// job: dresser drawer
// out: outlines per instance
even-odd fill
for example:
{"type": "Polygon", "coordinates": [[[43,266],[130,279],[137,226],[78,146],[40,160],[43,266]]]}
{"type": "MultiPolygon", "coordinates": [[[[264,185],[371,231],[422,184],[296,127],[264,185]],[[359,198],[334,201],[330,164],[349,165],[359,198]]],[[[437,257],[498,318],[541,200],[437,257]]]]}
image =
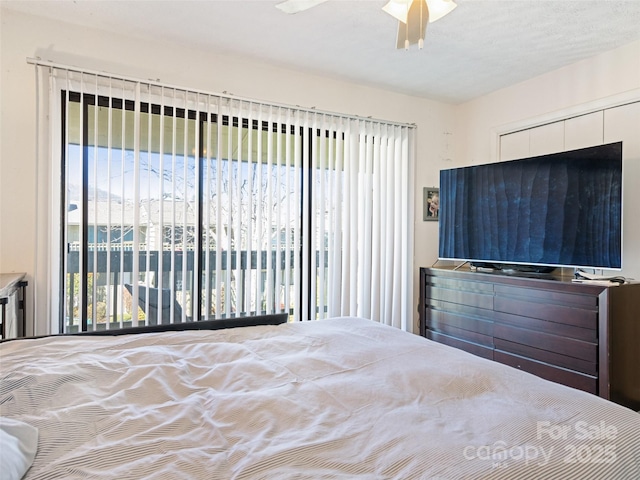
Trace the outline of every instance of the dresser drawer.
{"type": "Polygon", "coordinates": [[[434,288],[438,288],[454,290],[458,290],[466,292],[485,294],[490,295],[494,295],[494,287],[493,283],[463,280],[454,278],[448,278],[437,276],[427,276],[426,279],[427,284],[434,288]]]}
{"type": "Polygon", "coordinates": [[[434,341],[457,348],[484,358],[492,360],[494,351],[492,347],[488,347],[447,335],[429,330],[427,330],[425,337],[434,341]]]}
{"type": "Polygon", "coordinates": [[[537,331],[567,338],[585,341],[594,343],[598,343],[598,332],[592,328],[584,328],[564,323],[553,322],[532,317],[528,317],[500,312],[494,312],[493,319],[496,324],[504,324],[523,329],[537,331]]]}
{"type": "Polygon", "coordinates": [[[489,294],[464,291],[430,286],[427,289],[429,298],[455,304],[459,304],[467,306],[490,310],[493,310],[494,306],[494,298],[493,293],[489,294]]]}
{"type": "Polygon", "coordinates": [[[485,335],[480,333],[462,329],[445,324],[441,324],[436,328],[429,328],[428,331],[445,334],[456,338],[485,346],[489,348],[493,348],[493,337],[489,335],[485,335]]]}
{"type": "Polygon", "coordinates": [[[501,351],[502,350],[494,350],[494,360],[507,365],[520,369],[551,381],[565,385],[597,395],[597,377],[584,374],[527,358],[501,351]]]}
{"type": "Polygon", "coordinates": [[[494,335],[495,339],[503,339],[515,343],[525,345],[539,349],[562,354],[572,357],[588,361],[592,361],[597,358],[598,348],[596,343],[582,341],[554,335],[543,332],[539,332],[496,323],[494,326],[494,335]]]}
{"type": "Polygon", "coordinates": [[[527,288],[504,285],[496,285],[494,290],[497,296],[501,296],[514,297],[547,304],[550,303],[584,309],[596,310],[598,306],[598,297],[593,295],[586,295],[560,292],[555,289],[527,288]]]}
{"type": "Polygon", "coordinates": [[[496,296],[494,302],[494,311],[499,312],[545,320],[551,322],[561,323],[578,327],[596,330],[598,323],[598,312],[599,311],[541,302],[533,302],[518,298],[502,296],[496,296]]]}
{"type": "Polygon", "coordinates": [[[574,370],[589,375],[597,376],[597,368],[597,362],[595,359],[585,360],[565,355],[561,352],[553,352],[529,346],[495,338],[494,344],[495,349],[508,353],[564,368],[574,370]]]}
{"type": "Polygon", "coordinates": [[[488,319],[474,316],[462,315],[456,312],[445,311],[441,310],[429,309],[427,312],[427,317],[426,322],[427,328],[438,331],[442,331],[447,327],[452,327],[489,336],[493,336],[494,323],[488,319]]]}

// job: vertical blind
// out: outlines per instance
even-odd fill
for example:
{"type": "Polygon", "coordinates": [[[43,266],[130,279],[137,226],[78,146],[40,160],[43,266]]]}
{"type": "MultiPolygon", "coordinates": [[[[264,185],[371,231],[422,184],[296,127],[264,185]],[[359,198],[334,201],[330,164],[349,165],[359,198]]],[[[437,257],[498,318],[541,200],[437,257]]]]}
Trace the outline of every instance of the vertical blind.
{"type": "Polygon", "coordinates": [[[360,316],[411,330],[412,316],[413,185],[414,127],[225,96],[39,62],[37,66],[39,121],[48,126],[38,140],[51,161],[52,197],[60,208],[51,210],[51,225],[59,220],[60,234],[51,236],[50,254],[62,260],[51,271],[52,285],[57,285],[62,300],[57,308],[62,331],[109,329],[132,325],[182,322],[258,313],[288,312],[293,321],[339,316],[360,316]]]}

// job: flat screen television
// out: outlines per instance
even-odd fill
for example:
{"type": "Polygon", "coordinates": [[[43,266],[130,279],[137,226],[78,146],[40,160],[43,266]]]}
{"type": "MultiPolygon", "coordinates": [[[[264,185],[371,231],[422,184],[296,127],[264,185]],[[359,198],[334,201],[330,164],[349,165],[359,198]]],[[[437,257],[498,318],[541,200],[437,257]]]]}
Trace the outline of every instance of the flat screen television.
{"type": "Polygon", "coordinates": [[[439,259],[469,261],[472,265],[503,269],[548,272],[558,267],[609,269],[622,269],[622,142],[503,162],[440,170],[439,259]]]}

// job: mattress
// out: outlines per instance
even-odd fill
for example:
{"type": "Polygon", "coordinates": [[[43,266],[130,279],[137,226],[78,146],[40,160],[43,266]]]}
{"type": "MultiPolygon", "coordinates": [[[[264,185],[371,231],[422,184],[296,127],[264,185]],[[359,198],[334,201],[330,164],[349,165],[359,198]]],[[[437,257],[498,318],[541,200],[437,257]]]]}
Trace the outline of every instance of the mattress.
{"type": "Polygon", "coordinates": [[[640,414],[608,401],[373,321],[356,318],[336,318],[320,321],[208,331],[165,332],[113,337],[54,337],[13,341],[0,345],[0,416],[26,423],[38,429],[37,453],[26,479],[412,479],[480,479],[549,478],[640,479],[640,414]]]}

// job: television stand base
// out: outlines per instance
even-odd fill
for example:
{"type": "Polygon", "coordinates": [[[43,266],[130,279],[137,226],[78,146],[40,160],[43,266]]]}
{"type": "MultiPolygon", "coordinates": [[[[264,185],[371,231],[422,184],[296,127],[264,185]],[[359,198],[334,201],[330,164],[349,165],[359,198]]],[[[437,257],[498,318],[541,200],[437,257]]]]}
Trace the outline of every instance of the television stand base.
{"type": "Polygon", "coordinates": [[[534,274],[549,274],[555,271],[556,267],[536,265],[512,264],[505,264],[486,262],[470,262],[470,265],[479,271],[486,272],[498,272],[509,275],[534,274]]]}

